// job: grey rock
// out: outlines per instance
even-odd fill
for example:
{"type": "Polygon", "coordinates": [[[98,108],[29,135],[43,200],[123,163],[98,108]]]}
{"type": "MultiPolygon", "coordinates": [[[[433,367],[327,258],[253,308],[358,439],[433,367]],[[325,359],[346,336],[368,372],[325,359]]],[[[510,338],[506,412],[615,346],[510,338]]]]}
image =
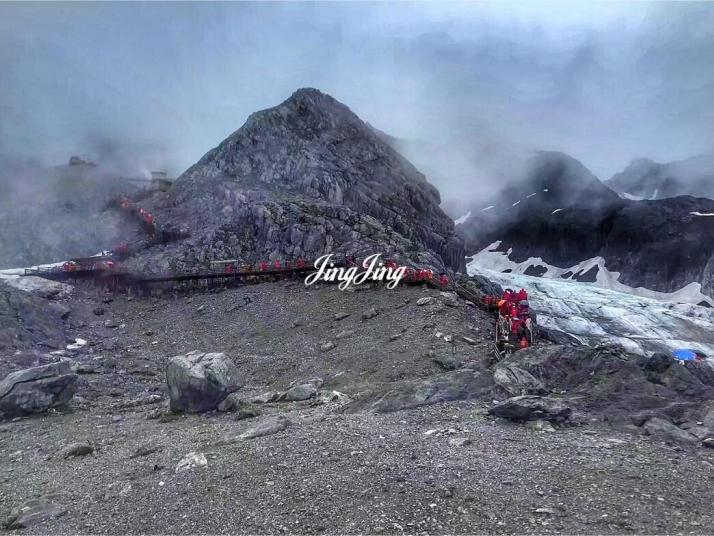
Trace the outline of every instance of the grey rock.
{"type": "Polygon", "coordinates": [[[345,404],[349,402],[350,398],[345,394],[338,391],[330,390],[323,391],[319,391],[317,396],[317,400],[321,403],[335,403],[345,404]]]}
{"type": "Polygon", "coordinates": [[[108,319],[104,322],[104,326],[111,329],[116,328],[120,326],[120,322],[118,320],[111,318],[113,319],[108,319]]]}
{"type": "Polygon", "coordinates": [[[562,422],[567,420],[571,413],[571,408],[562,401],[557,399],[532,395],[524,395],[510,398],[502,402],[498,403],[489,409],[489,414],[506,419],[517,421],[524,421],[540,419],[557,422],[562,422]]]}
{"type": "Polygon", "coordinates": [[[314,385],[306,383],[307,384],[296,385],[278,397],[278,401],[283,402],[290,402],[307,400],[314,397],[317,393],[318,389],[314,385]]]}
{"type": "Polygon", "coordinates": [[[80,457],[88,455],[94,452],[94,448],[87,442],[76,442],[68,445],[61,450],[59,454],[60,458],[66,459],[72,457],[80,457]]]}
{"type": "Polygon", "coordinates": [[[511,364],[501,364],[496,369],[494,373],[494,380],[497,385],[507,393],[512,396],[531,394],[544,394],[546,390],[542,382],[527,371],[511,364]]]}
{"type": "Polygon", "coordinates": [[[105,314],[105,310],[103,307],[99,306],[93,309],[93,314],[97,316],[101,316],[105,314]]]}
{"type": "Polygon", "coordinates": [[[180,460],[175,469],[175,473],[181,473],[190,470],[198,468],[206,467],[208,463],[207,459],[204,453],[190,452],[180,460]]]}
{"type": "Polygon", "coordinates": [[[361,317],[363,321],[368,320],[377,316],[379,313],[377,309],[373,307],[363,312],[361,317]]]}
{"type": "Polygon", "coordinates": [[[217,407],[218,411],[235,413],[236,420],[240,420],[255,417],[261,414],[259,411],[254,405],[248,401],[239,397],[237,393],[232,393],[225,398],[217,407]]]}
{"type": "Polygon", "coordinates": [[[238,370],[234,363],[222,353],[205,353],[194,351],[187,354],[176,356],[170,359],[167,367],[166,374],[169,391],[171,410],[175,412],[198,413],[214,410],[225,397],[241,387],[238,370]]]}
{"type": "Polygon", "coordinates": [[[242,420],[259,417],[262,413],[254,406],[249,404],[245,404],[235,411],[235,420],[239,421],[242,420]]]}
{"type": "Polygon", "coordinates": [[[339,312],[334,315],[335,320],[337,320],[338,321],[348,317],[351,316],[351,313],[342,311],[343,312],[339,312]]]}
{"type": "Polygon", "coordinates": [[[339,340],[344,339],[350,337],[355,334],[355,330],[344,330],[340,332],[335,336],[335,340],[339,340]]]}
{"type": "Polygon", "coordinates": [[[534,421],[529,421],[528,426],[532,430],[540,432],[556,432],[555,428],[546,420],[539,419],[534,421]]]}
{"type": "Polygon", "coordinates": [[[657,439],[681,443],[692,444],[699,442],[697,437],[666,420],[658,417],[650,418],[643,426],[643,429],[651,436],[657,439]]]}
{"type": "Polygon", "coordinates": [[[44,412],[52,408],[66,405],[72,398],[76,391],[76,383],[78,376],[71,372],[71,366],[69,361],[63,361],[10,373],[0,384],[0,418],[8,418],[44,412]]]}
{"type": "Polygon", "coordinates": [[[320,351],[325,352],[329,351],[335,348],[336,346],[335,342],[330,341],[326,341],[320,345],[320,351]]]}
{"type": "Polygon", "coordinates": [[[54,497],[41,497],[39,498],[30,500],[13,510],[4,524],[5,528],[11,530],[30,527],[61,516],[67,513],[67,510],[62,506],[56,503],[54,497]]]}
{"type": "Polygon", "coordinates": [[[451,371],[457,369],[461,364],[459,360],[455,358],[447,356],[438,356],[433,358],[433,361],[443,369],[447,371],[451,371]]]}
{"type": "Polygon", "coordinates": [[[444,304],[445,305],[451,307],[458,307],[459,303],[459,299],[457,293],[452,291],[447,292],[441,292],[440,295],[444,304]]]}
{"type": "Polygon", "coordinates": [[[428,297],[423,297],[418,299],[415,305],[422,306],[429,304],[433,302],[433,297],[427,296],[428,297]]]}
{"type": "Polygon", "coordinates": [[[702,440],[702,445],[705,447],[710,448],[714,448],[714,437],[710,437],[702,440]]]}
{"type": "Polygon", "coordinates": [[[292,423],[287,417],[279,416],[276,418],[268,419],[254,427],[239,435],[239,439],[251,439],[276,434],[288,428],[292,423]]]}
{"type": "Polygon", "coordinates": [[[136,458],[146,456],[154,453],[159,451],[163,448],[158,445],[147,444],[139,446],[137,449],[129,458],[136,458]]]}

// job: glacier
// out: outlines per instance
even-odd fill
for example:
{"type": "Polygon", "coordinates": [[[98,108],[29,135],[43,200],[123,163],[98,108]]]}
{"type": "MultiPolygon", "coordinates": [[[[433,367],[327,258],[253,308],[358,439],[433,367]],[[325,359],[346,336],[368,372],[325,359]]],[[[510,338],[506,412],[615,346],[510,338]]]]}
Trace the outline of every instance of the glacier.
{"type": "Polygon", "coordinates": [[[529,276],[522,274],[500,272],[481,267],[472,261],[467,267],[469,275],[482,275],[506,288],[527,289],[531,308],[536,312],[538,325],[547,329],[568,334],[584,345],[593,346],[604,343],[614,343],[633,353],[647,356],[657,352],[669,352],[681,348],[689,348],[701,351],[709,356],[714,356],[714,309],[687,303],[674,303],[617,291],[594,284],[529,276]]]}

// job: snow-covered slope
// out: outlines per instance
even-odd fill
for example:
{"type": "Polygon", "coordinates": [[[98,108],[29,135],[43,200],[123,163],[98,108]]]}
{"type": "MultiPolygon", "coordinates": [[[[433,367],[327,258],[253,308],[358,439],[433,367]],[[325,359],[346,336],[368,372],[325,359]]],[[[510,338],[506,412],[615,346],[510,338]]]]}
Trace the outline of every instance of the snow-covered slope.
{"type": "Polygon", "coordinates": [[[500,241],[496,241],[472,257],[467,268],[472,270],[479,269],[485,269],[503,273],[559,279],[578,282],[591,283],[603,288],[657,300],[678,303],[688,303],[714,307],[714,300],[701,292],[701,283],[693,282],[676,291],[668,293],[655,291],[641,287],[632,287],[624,284],[619,281],[621,273],[607,269],[605,259],[601,257],[596,257],[588,259],[568,268],[562,268],[551,265],[539,257],[533,257],[521,262],[512,261],[509,257],[511,250],[499,251],[500,241]]]}
{"type": "Polygon", "coordinates": [[[693,348],[714,357],[714,309],[688,304],[667,302],[620,292],[591,284],[529,276],[518,273],[506,273],[480,268],[472,261],[467,268],[470,275],[483,275],[505,287],[528,289],[531,307],[537,312],[538,324],[543,327],[569,334],[588,346],[605,342],[616,343],[632,352],[645,355],[658,351],[669,351],[680,348],[693,348]]]}

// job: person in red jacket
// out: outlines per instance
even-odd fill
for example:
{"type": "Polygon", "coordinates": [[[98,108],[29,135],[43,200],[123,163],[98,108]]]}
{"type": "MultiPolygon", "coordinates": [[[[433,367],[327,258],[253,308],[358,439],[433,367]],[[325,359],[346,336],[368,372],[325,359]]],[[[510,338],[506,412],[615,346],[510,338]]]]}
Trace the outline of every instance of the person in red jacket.
{"type": "Polygon", "coordinates": [[[439,279],[439,283],[441,287],[445,287],[448,286],[449,282],[448,276],[444,273],[441,273],[439,279]]]}
{"type": "Polygon", "coordinates": [[[528,299],[528,295],[526,290],[522,288],[521,288],[516,295],[516,302],[519,303],[523,301],[527,301],[528,299]]]}
{"type": "Polygon", "coordinates": [[[515,302],[515,295],[514,291],[508,288],[504,291],[502,298],[502,299],[506,301],[507,303],[511,303],[515,302]]]}

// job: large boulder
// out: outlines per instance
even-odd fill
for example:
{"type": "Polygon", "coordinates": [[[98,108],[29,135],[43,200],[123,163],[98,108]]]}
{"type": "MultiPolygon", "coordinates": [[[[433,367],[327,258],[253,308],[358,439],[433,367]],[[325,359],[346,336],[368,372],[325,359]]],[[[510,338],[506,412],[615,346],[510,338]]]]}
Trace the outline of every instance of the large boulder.
{"type": "Polygon", "coordinates": [[[222,353],[205,353],[194,351],[183,355],[176,356],[170,359],[166,373],[170,399],[170,409],[175,412],[198,413],[214,410],[228,395],[241,387],[238,370],[234,363],[222,353]]]}
{"type": "Polygon", "coordinates": [[[648,420],[643,427],[646,433],[654,438],[678,443],[693,444],[699,441],[697,437],[689,432],[678,427],[672,423],[662,418],[655,417],[648,420]]]}
{"type": "Polygon", "coordinates": [[[563,401],[553,398],[530,395],[523,395],[510,398],[493,406],[489,411],[491,415],[515,421],[544,420],[559,422],[564,422],[570,417],[571,409],[563,401]]]}
{"type": "Polygon", "coordinates": [[[547,391],[541,381],[534,377],[531,373],[512,364],[502,364],[495,369],[494,376],[495,384],[511,396],[530,394],[542,394],[547,391]]]}
{"type": "Polygon", "coordinates": [[[66,405],[71,399],[76,391],[76,383],[78,376],[70,371],[70,361],[62,361],[60,362],[13,372],[0,382],[0,419],[13,418],[19,416],[45,412],[51,408],[66,405]]]}

